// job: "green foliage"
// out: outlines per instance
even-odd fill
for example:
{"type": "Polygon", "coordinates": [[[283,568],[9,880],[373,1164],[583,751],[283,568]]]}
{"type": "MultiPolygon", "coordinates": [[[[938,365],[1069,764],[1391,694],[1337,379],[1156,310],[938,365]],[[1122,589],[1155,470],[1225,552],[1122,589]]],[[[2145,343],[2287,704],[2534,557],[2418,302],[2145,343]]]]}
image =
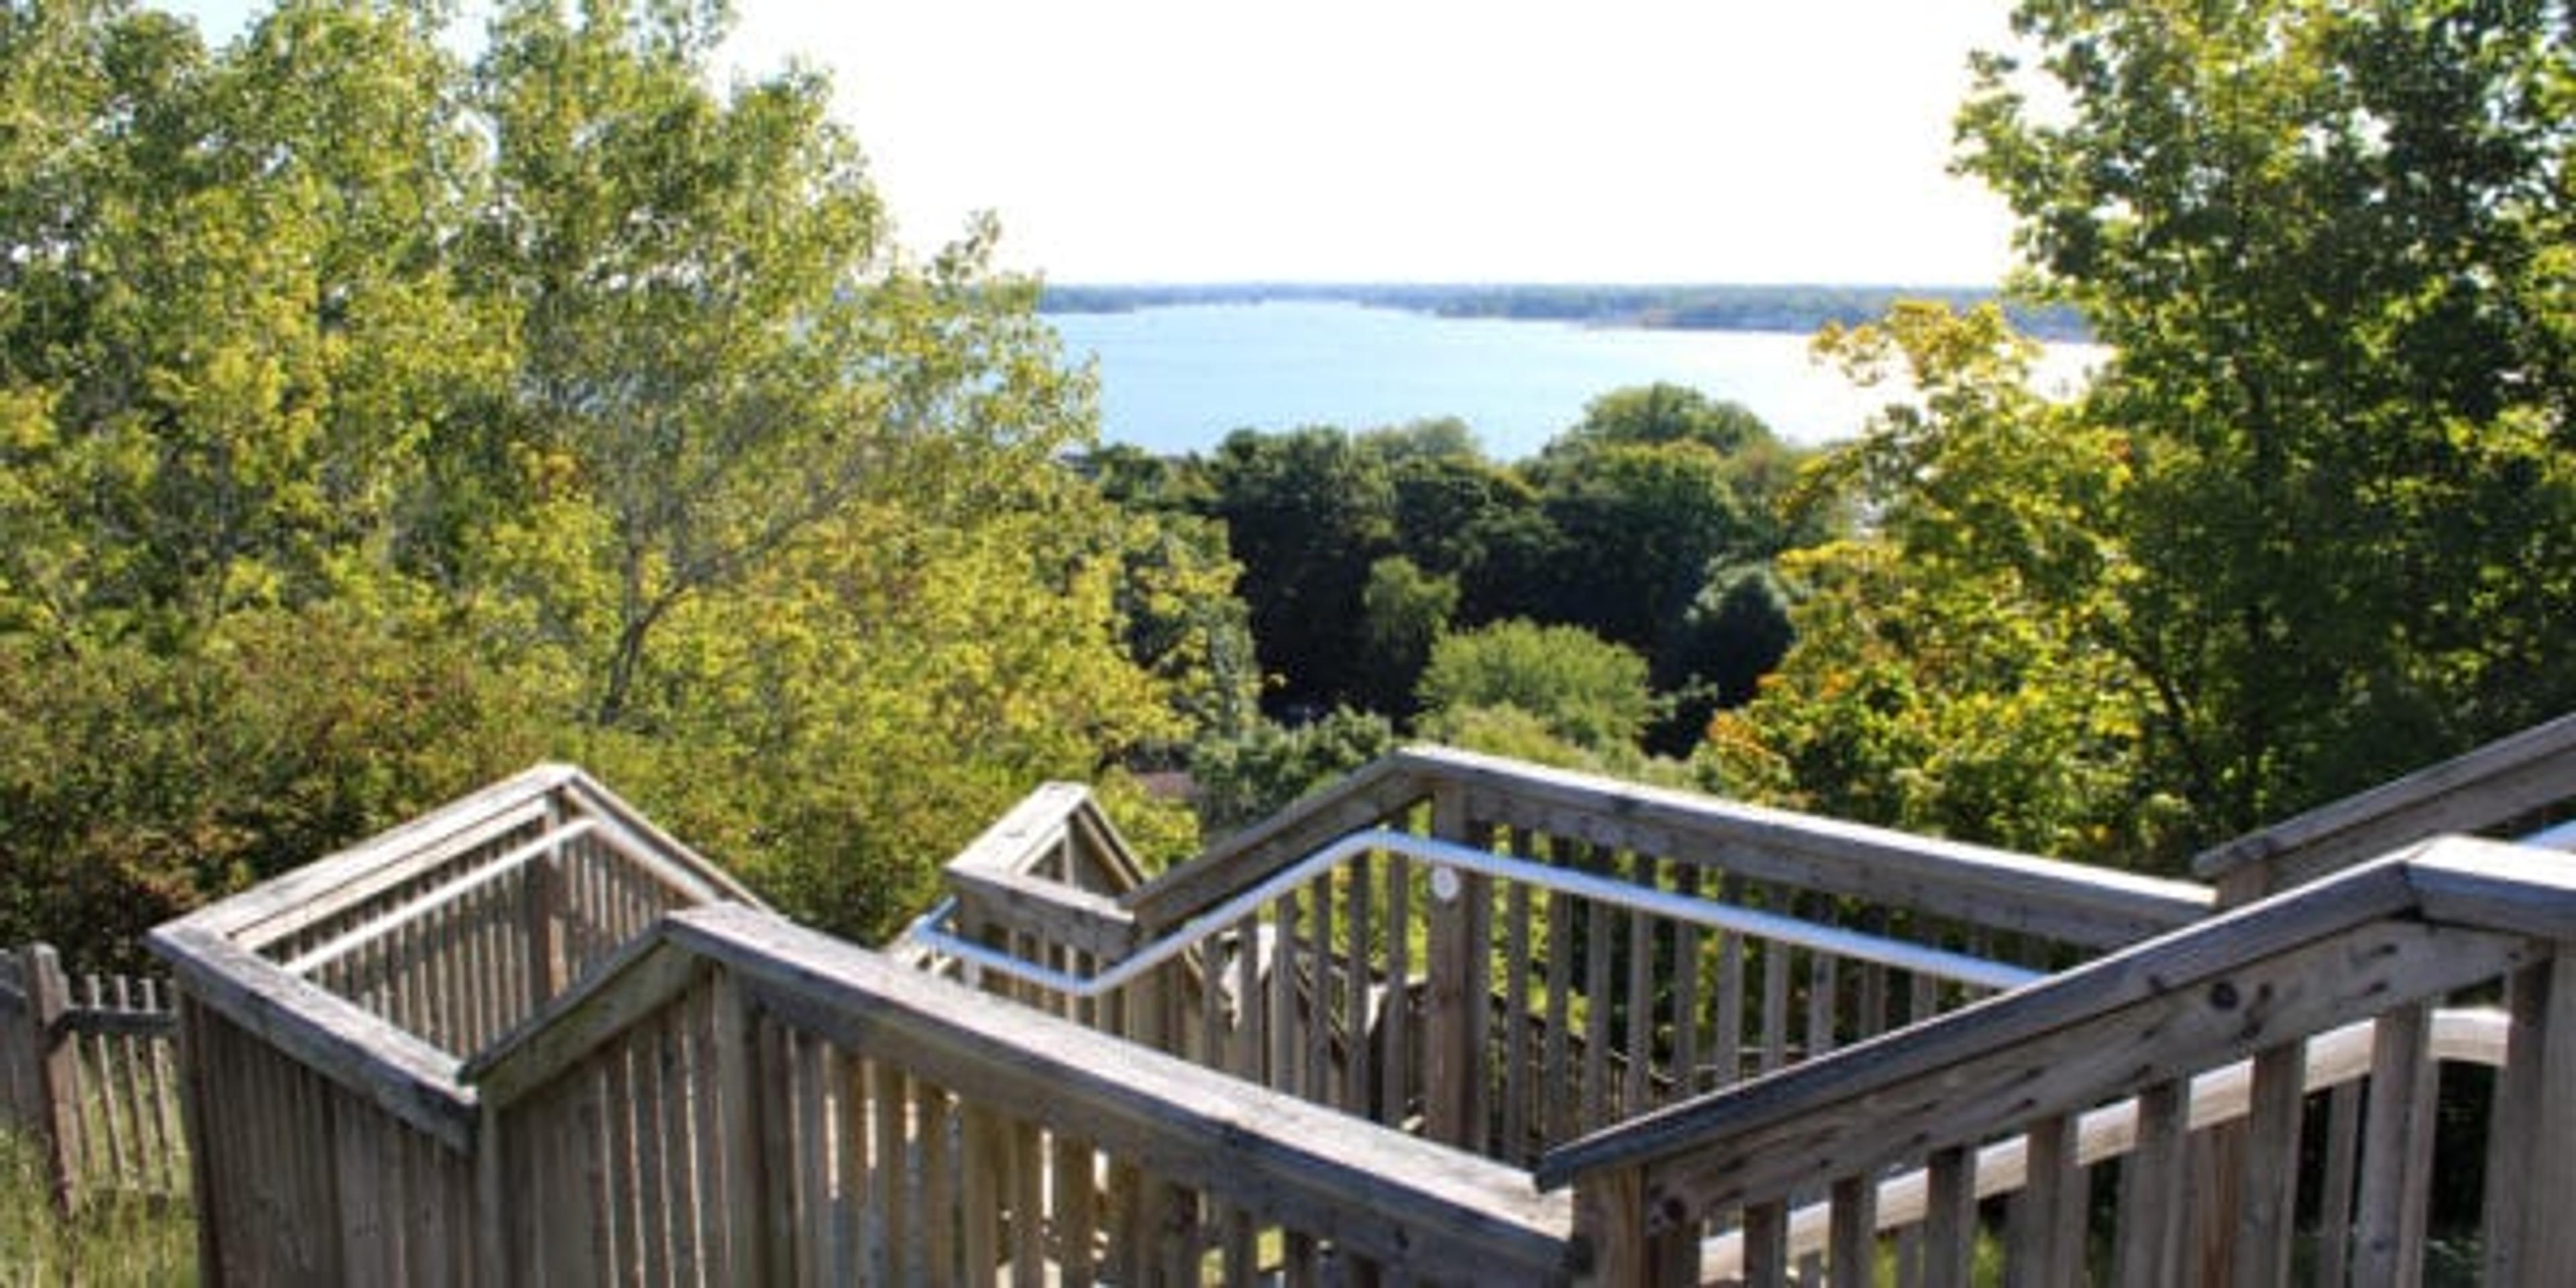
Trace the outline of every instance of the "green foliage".
{"type": "Polygon", "coordinates": [[[1244,589],[1264,673],[1276,677],[1274,711],[1314,711],[1328,708],[1351,693],[1350,668],[1364,644],[1364,594],[1370,566],[1392,543],[1392,490],[1383,455],[1361,450],[1343,431],[1311,427],[1279,436],[1240,431],[1229,436],[1206,466],[1215,493],[1214,516],[1225,522],[1233,551],[1245,566],[1244,589]]]}
{"type": "Polygon", "coordinates": [[[2014,205],[2039,286],[2078,307],[2118,356],[2091,394],[2089,420],[2125,432],[2134,478],[2117,525],[2134,570],[2123,587],[2125,649],[2150,682],[2155,777],[2192,797],[2213,836],[2234,832],[2564,710],[2576,700],[2576,670],[2543,641],[2576,612],[2576,469],[2569,465],[2576,383],[2567,162],[2576,143],[2564,7],[2415,0],[2351,7],[2266,0],[2217,6],[2026,0],[2015,11],[2037,66],[1990,56],[1960,121],[1964,168],[1987,179],[2014,205]]]}
{"type": "Polygon", "coordinates": [[[1512,708],[1535,718],[1549,734],[1571,745],[1596,750],[1633,749],[1655,710],[1644,659],[1632,650],[1603,640],[1577,627],[1514,620],[1444,637],[1435,644],[1419,687],[1426,731],[1437,733],[1474,711],[1512,708]]]}
{"type": "MultiPolygon", "coordinates": [[[[1225,593],[1234,569],[1202,521],[1119,509],[1059,460],[1092,432],[1092,392],[1033,313],[1035,284],[994,273],[988,224],[923,263],[893,251],[855,144],[829,118],[830,85],[802,70],[712,88],[722,6],[505,4],[474,69],[444,54],[432,8],[289,1],[220,53],[165,16],[87,4],[10,10],[0,51],[0,101],[12,111],[0,184],[0,857],[0,930],[109,945],[170,911],[322,852],[541,756],[577,758],[798,912],[865,936],[913,908],[936,862],[1040,778],[1088,776],[1146,748],[1187,742],[1200,722],[1242,722],[1254,673],[1225,593]]],[[[1120,806],[1137,830],[1184,844],[1187,815],[1130,793],[1120,806]]]]}
{"type": "Polygon", "coordinates": [[[1204,828],[1211,834],[1222,834],[1267,817],[1299,798],[1394,750],[1397,741],[1393,723],[1377,713],[1338,708],[1317,719],[1294,727],[1264,721],[1243,734],[1207,740],[1192,750],[1192,773],[1199,794],[1198,809],[1204,828]]]}
{"type": "Polygon", "coordinates": [[[0,1125],[0,1248],[7,1251],[6,1273],[11,1283],[55,1283],[156,1288],[197,1282],[197,1231],[192,1211],[108,1193],[68,1220],[55,1209],[39,1144],[15,1129],[0,1125]]]}
{"type": "Polygon", "coordinates": [[[1434,641],[1446,632],[1459,602],[1459,590],[1454,578],[1427,575],[1404,556],[1391,556],[1373,562],[1362,598],[1367,649],[1364,674],[1372,681],[1371,708],[1401,718],[1410,717],[1412,689],[1428,661],[1434,641]]]}
{"type": "Polygon", "coordinates": [[[2151,866],[2170,854],[2178,805],[2143,793],[2146,747],[2137,714],[2149,699],[2145,679],[2118,646],[2128,563],[2107,529],[2123,504],[2129,479],[2121,440],[2040,401],[2026,386],[2031,350],[1992,308],[1962,317],[1930,304],[1899,306],[1882,324],[1827,335],[1819,345],[1870,384],[1904,378],[1914,397],[1889,405],[1860,440],[1819,460],[1802,501],[1873,515],[1867,531],[1784,558],[1796,642],[1749,706],[1715,716],[1702,757],[1726,790],[1844,817],[2064,856],[2151,866]]]}
{"type": "MultiPolygon", "coordinates": [[[[1699,668],[1705,659],[1758,659],[1777,650],[1763,640],[1717,640],[1739,622],[1761,631],[1759,619],[1693,614],[1714,570],[1767,560],[1793,532],[1810,531],[1780,518],[1778,503],[1799,458],[1745,409],[1678,386],[1658,385],[1607,393],[1538,459],[1509,467],[1483,459],[1465,425],[1442,420],[1352,434],[1320,426],[1278,435],[1239,430],[1210,458],[1146,463],[1119,453],[1097,466],[1136,505],[1159,513],[1184,507],[1222,522],[1243,569],[1241,588],[1267,676],[1267,709],[1291,721],[1345,703],[1405,715],[1434,622],[1467,629],[1513,618],[1574,624],[1645,653],[1659,690],[1703,696],[1743,689],[1699,668]]],[[[1697,736],[1697,719],[1662,740],[1683,749],[1697,736]]],[[[1710,663],[1737,672],[1744,660],[1710,663]]]]}

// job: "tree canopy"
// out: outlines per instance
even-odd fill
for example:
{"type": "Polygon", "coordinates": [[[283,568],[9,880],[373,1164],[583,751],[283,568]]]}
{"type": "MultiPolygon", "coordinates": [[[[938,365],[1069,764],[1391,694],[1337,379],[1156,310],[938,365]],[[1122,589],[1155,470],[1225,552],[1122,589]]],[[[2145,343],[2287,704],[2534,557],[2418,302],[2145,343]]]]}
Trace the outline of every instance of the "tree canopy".
{"type": "Polygon", "coordinates": [[[801,913],[868,935],[914,906],[935,864],[1040,777],[1092,777],[1140,746],[1183,739],[1212,702],[1225,631],[1226,558],[1059,464],[1093,434],[1092,391],[1034,314],[1035,284],[994,272],[986,223],[923,260],[897,250],[855,142],[828,114],[829,84],[802,68],[720,84],[711,60],[727,28],[725,6],[504,3],[473,66],[445,52],[435,7],[288,0],[219,50],[167,15],[102,2],[12,7],[0,47],[0,400],[0,748],[0,933],[127,933],[186,903],[323,851],[542,755],[580,759],[801,913]],[[65,865],[118,899],[56,900],[65,865]]]}

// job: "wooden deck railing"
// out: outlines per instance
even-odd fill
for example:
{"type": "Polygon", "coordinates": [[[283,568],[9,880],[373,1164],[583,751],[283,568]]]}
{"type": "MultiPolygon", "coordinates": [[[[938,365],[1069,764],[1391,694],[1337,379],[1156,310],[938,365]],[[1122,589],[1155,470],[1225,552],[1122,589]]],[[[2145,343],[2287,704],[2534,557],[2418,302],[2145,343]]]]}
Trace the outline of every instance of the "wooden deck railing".
{"type": "Polygon", "coordinates": [[[2576,1234],[2564,1216],[2576,1172],[2576,866],[2557,854],[2454,838],[2375,862],[2082,966],[2059,977],[1747,1085],[1617,1127],[1552,1153],[1537,1170],[1542,1185],[1575,1187],[1583,1238],[1614,1282],[1872,1283],[1892,1258],[1913,1283],[1967,1284],[1982,1198],[2011,1195],[2000,1238],[2010,1283],[2070,1283],[2090,1263],[2097,1282],[2285,1284],[2297,1253],[2322,1283],[2419,1283],[2426,1261],[2437,1083],[2444,1061],[2501,1066],[2483,1137],[2486,1207],[2475,1242],[2490,1284],[2563,1284],[2576,1278],[2576,1234]],[[2091,1202],[2095,1176],[2113,1168],[2120,1202],[2107,1218],[2091,1202]]]}
{"type": "MultiPolygon", "coordinates": [[[[216,1283],[815,1282],[962,1282],[1008,1271],[1014,1282],[1251,1283],[1278,1274],[1542,1283],[1564,1277],[1571,1207],[1529,1188],[1526,1173],[1377,1128],[979,993],[734,902],[666,911],[620,944],[568,927],[636,883],[607,875],[475,920],[433,901],[540,883],[517,873],[572,853],[530,833],[525,800],[579,786],[588,809],[627,811],[586,779],[546,770],[154,931],[153,945],[178,971],[205,1278],[216,1283]],[[405,1025],[419,1021],[448,1038],[515,1009],[517,1019],[478,1051],[456,1052],[405,1025]],[[538,996],[545,943],[572,944],[562,987],[538,996]]],[[[601,858],[694,874],[687,853],[623,848],[654,835],[630,824],[601,858]]],[[[549,830],[579,821],[569,809],[546,815],[549,830]]]]}
{"type": "Polygon", "coordinates": [[[1085,870],[1115,873],[1122,848],[1085,809],[1079,792],[1050,787],[985,836],[949,873],[963,933],[1052,971],[1095,973],[1165,934],[1196,936],[1195,949],[1116,996],[1086,1001],[999,979],[995,988],[1062,1013],[1149,1032],[1157,1046],[1265,1085],[1523,1166],[1552,1146],[1645,1112],[1958,1007],[1990,990],[1759,934],[1712,930],[1692,921],[1424,862],[1395,848],[1363,852],[1216,925],[1210,919],[1239,896],[1282,880],[1312,854],[1362,829],[1393,828],[1654,892],[1677,903],[1754,910],[1838,933],[2050,970],[2207,915],[2211,891],[1451,751],[1413,749],[1389,758],[1149,883],[1072,885],[1053,876],[1075,854],[1110,856],[1085,870]]]}
{"type": "Polygon", "coordinates": [[[670,908],[752,896],[575,769],[546,765],[495,785],[375,838],[155,929],[149,946],[173,966],[182,994],[178,1017],[188,1068],[184,1097],[205,1276],[212,1282],[469,1282],[477,1262],[477,1096],[456,1077],[463,1062],[581,981],[670,908]]]}
{"type": "Polygon", "coordinates": [[[2488,834],[2508,839],[2576,815],[2576,714],[2567,715],[2495,741],[2370,790],[2314,809],[2206,851],[2193,860],[2194,874],[2219,886],[2223,901],[2231,906],[2309,881],[2434,835],[2448,833],[2488,834]]]}
{"type": "Polygon", "coordinates": [[[1565,1200],[1536,1195],[1524,1173],[1378,1129],[917,972],[884,957],[750,909],[717,906],[675,914],[612,971],[464,1070],[483,1098],[485,1167],[499,1174],[492,1277],[535,1268],[565,1282],[641,1281],[1026,1283],[1251,1283],[1278,1272],[1306,1282],[1328,1269],[1357,1281],[1386,1272],[1421,1281],[1538,1283],[1564,1277],[1570,1216],[1565,1200]]]}
{"type": "Polygon", "coordinates": [[[2335,1282],[2408,1281],[2429,1248],[2435,1144],[2474,1119],[2488,1207],[2471,1243],[2495,1283],[2576,1282],[2576,1233],[2554,1218],[2576,1185],[2576,885],[2562,855],[2448,838],[2213,916],[2214,892],[1449,752],[1409,751],[1151,881],[1081,791],[1050,787],[1004,819],[951,867],[955,927],[983,948],[873,953],[788,924],[573,770],[543,769],[153,933],[178,976],[188,1124],[209,1282],[883,1281],[1065,1283],[1712,1280],[1957,1283],[1980,1242],[2000,1250],[2014,1282],[2282,1282],[2291,1256],[2335,1282]],[[2021,965],[2047,977],[2000,994],[1947,980],[1888,945],[2021,965]],[[1129,961],[1160,960],[1116,988],[1042,988],[1016,967],[958,965],[997,951],[1077,980],[1129,961]],[[2436,1099],[2443,1068],[2479,1069],[2493,1101],[2436,1099]],[[1713,906],[1782,920],[1708,921],[1713,906]]]}
{"type": "Polygon", "coordinates": [[[179,1079],[171,1044],[177,1023],[168,981],[147,977],[66,973],[51,945],[37,944],[0,954],[0,1126],[13,1126],[38,1143],[55,1204],[66,1213],[103,1194],[138,1195],[158,1200],[186,1197],[187,1155],[178,1105],[179,1079]]]}

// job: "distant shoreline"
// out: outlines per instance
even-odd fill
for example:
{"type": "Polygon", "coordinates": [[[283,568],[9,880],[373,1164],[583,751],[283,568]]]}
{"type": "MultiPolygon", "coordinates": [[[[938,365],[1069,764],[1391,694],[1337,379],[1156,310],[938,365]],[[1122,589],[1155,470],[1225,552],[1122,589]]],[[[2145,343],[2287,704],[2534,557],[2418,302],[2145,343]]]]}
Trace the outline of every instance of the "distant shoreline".
{"type": "MultiPolygon", "coordinates": [[[[1040,311],[1052,314],[1124,313],[1148,308],[1293,302],[1330,302],[1389,308],[1446,317],[1563,322],[1594,326],[1696,331],[1812,332],[1830,324],[1854,325],[1879,319],[1898,299],[1932,299],[1962,309],[2004,298],[1999,291],[1985,288],[1811,285],[1678,285],[1289,283],[1251,282],[1198,284],[1048,284],[1041,299],[1040,311]]],[[[2025,335],[2048,342],[2089,343],[2092,336],[2072,308],[2005,303],[2006,312],[2025,335]]]]}

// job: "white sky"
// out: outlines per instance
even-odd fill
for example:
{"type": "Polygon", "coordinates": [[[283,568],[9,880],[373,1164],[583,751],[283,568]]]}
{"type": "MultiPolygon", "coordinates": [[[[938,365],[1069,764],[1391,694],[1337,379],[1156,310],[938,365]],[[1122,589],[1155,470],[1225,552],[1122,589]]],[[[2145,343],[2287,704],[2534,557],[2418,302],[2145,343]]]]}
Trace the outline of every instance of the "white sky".
{"type": "MultiPolygon", "coordinates": [[[[1995,283],[2008,265],[2006,212],[1981,186],[1945,175],[1952,112],[1967,86],[1966,51],[2004,41],[2007,0],[1322,0],[1257,4],[1204,0],[907,0],[897,4],[741,0],[732,57],[755,72],[799,56],[827,67],[905,244],[925,251],[958,231],[971,210],[1000,215],[1005,263],[1069,283],[1246,280],[1995,283]]],[[[247,0],[184,0],[217,41],[238,29],[247,0]]]]}

